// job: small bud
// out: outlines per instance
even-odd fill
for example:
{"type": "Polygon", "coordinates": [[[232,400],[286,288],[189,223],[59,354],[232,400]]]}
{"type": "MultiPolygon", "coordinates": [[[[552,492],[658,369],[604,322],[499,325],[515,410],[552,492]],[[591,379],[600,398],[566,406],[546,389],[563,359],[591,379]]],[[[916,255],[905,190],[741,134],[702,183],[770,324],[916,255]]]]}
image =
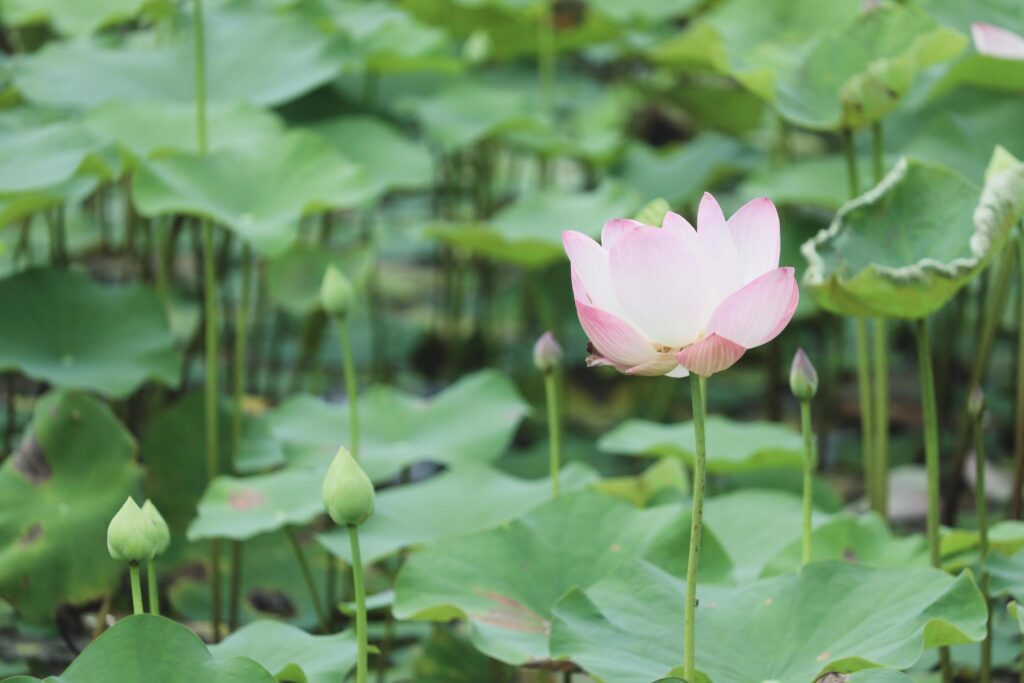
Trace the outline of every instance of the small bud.
{"type": "Polygon", "coordinates": [[[977,419],[981,417],[985,411],[986,405],[985,395],[980,386],[975,385],[971,391],[968,398],[968,413],[972,418],[977,419]]]}
{"type": "Polygon", "coordinates": [[[343,526],[361,524],[374,512],[375,494],[373,484],[356,461],[345,448],[340,447],[325,477],[322,492],[323,503],[329,515],[336,524],[343,526]]]}
{"type": "Polygon", "coordinates": [[[166,522],[156,507],[151,500],[147,499],[141,509],[149,520],[153,528],[152,530],[155,549],[155,555],[160,555],[166,550],[170,542],[170,531],[166,522]]]}
{"type": "Polygon", "coordinates": [[[345,316],[350,310],[355,298],[355,292],[351,283],[341,270],[332,264],[326,271],[321,286],[321,305],[328,314],[335,316],[345,316]]]}
{"type": "Polygon", "coordinates": [[[536,340],[533,350],[533,358],[535,367],[539,370],[546,373],[549,372],[559,365],[563,352],[552,332],[547,331],[536,340]]]}
{"type": "Polygon", "coordinates": [[[152,522],[132,498],[128,497],[126,501],[110,522],[107,532],[108,551],[114,559],[137,563],[149,560],[154,556],[156,548],[152,522]]]}
{"type": "Polygon", "coordinates": [[[818,388],[818,376],[816,370],[803,349],[799,348],[794,356],[791,366],[790,379],[790,387],[793,394],[798,400],[804,401],[813,398],[818,388]]]}

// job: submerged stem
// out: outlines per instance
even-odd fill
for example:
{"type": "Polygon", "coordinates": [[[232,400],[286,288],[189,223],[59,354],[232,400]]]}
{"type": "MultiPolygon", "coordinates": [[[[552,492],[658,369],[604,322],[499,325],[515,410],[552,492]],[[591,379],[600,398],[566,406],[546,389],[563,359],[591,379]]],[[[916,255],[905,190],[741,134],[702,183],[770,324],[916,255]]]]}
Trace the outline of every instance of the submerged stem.
{"type": "Polygon", "coordinates": [[[686,594],[684,610],[684,677],[686,681],[695,681],[695,619],[697,579],[701,538],[705,472],[706,441],[705,434],[705,415],[706,409],[705,378],[693,375],[690,379],[695,437],[695,451],[691,526],[686,581],[686,594]]]}
{"type": "Polygon", "coordinates": [[[137,562],[130,562],[129,567],[133,609],[133,614],[138,615],[144,612],[140,573],[139,567],[137,562]]]}
{"type": "Polygon", "coordinates": [[[365,600],[365,589],[358,531],[358,527],[349,524],[348,529],[350,538],[352,562],[352,572],[356,609],[357,658],[356,667],[356,683],[366,683],[367,679],[368,645],[367,622],[367,616],[365,600]]]}
{"type": "Polygon", "coordinates": [[[813,503],[813,479],[816,466],[816,460],[815,445],[813,439],[810,400],[800,400],[801,419],[804,447],[803,508],[802,564],[806,565],[811,561],[812,553],[812,525],[813,503]]]}
{"type": "Polygon", "coordinates": [[[556,374],[553,370],[544,371],[544,380],[548,418],[550,475],[553,497],[558,497],[560,493],[560,486],[559,477],[561,457],[561,430],[559,405],[556,374]]]}

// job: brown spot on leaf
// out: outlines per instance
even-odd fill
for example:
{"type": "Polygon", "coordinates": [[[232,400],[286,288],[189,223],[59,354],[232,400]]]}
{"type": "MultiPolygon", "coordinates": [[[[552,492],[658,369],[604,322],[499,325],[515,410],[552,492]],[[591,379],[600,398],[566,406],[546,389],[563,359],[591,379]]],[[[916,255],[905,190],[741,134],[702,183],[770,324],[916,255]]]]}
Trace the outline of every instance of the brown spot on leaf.
{"type": "Polygon", "coordinates": [[[38,540],[43,534],[43,528],[42,524],[37,522],[27,529],[18,541],[18,543],[21,547],[25,547],[29,546],[38,540]]]}
{"type": "Polygon", "coordinates": [[[261,612],[274,614],[286,618],[294,617],[297,611],[290,598],[282,592],[278,590],[262,588],[256,588],[248,591],[247,598],[253,608],[261,612]]]}
{"type": "Polygon", "coordinates": [[[479,613],[472,615],[478,620],[498,627],[520,632],[547,633],[550,623],[540,615],[530,609],[517,600],[492,591],[485,591],[481,593],[488,599],[494,602],[496,606],[483,613],[479,613]]]}
{"type": "Polygon", "coordinates": [[[770,606],[774,603],[774,599],[772,598],[768,598],[763,601],[764,606],[770,606]]]}
{"type": "Polygon", "coordinates": [[[621,548],[620,544],[615,543],[610,546],[610,552],[615,553],[621,552],[621,548]]]}
{"type": "Polygon", "coordinates": [[[229,497],[229,505],[236,510],[246,510],[258,507],[264,503],[266,498],[261,492],[250,489],[243,489],[241,490],[232,492],[229,497]]]}
{"type": "Polygon", "coordinates": [[[33,435],[23,440],[18,450],[11,457],[11,466],[31,484],[38,485],[48,481],[52,476],[52,471],[44,453],[39,443],[33,435]]]}
{"type": "Polygon", "coordinates": [[[816,657],[816,661],[822,662],[827,661],[831,656],[829,652],[824,652],[820,654],[816,657]]]}
{"type": "Polygon", "coordinates": [[[849,679],[849,675],[833,672],[829,672],[817,679],[816,683],[846,683],[849,679]]]}

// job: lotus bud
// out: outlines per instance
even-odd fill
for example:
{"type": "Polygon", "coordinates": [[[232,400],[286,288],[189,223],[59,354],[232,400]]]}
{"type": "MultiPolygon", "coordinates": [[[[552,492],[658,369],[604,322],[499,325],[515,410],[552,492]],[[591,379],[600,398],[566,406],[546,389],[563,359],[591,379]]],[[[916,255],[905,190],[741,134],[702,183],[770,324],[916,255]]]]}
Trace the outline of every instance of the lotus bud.
{"type": "Polygon", "coordinates": [[[149,518],[135,502],[133,498],[129,497],[110,522],[107,532],[108,551],[114,559],[135,563],[151,560],[156,550],[156,541],[152,523],[149,518]]]}
{"type": "Polygon", "coordinates": [[[815,368],[802,348],[798,348],[791,365],[790,380],[790,387],[793,394],[800,401],[810,400],[815,396],[818,386],[818,376],[815,368]]]}
{"type": "Polygon", "coordinates": [[[356,461],[345,448],[340,447],[325,477],[322,492],[323,504],[332,520],[339,526],[358,525],[365,521],[374,511],[375,495],[373,484],[356,461]]]}
{"type": "Polygon", "coordinates": [[[536,342],[533,349],[533,358],[535,367],[542,372],[546,373],[550,372],[559,365],[563,352],[552,332],[546,331],[536,342]]]}
{"type": "Polygon", "coordinates": [[[166,522],[156,507],[151,500],[147,499],[142,507],[142,511],[150,521],[153,528],[152,530],[155,548],[155,555],[160,555],[166,550],[170,542],[170,531],[166,522]]]}
{"type": "Polygon", "coordinates": [[[986,406],[985,394],[979,385],[975,385],[969,394],[967,407],[969,415],[976,420],[981,417],[985,410],[986,406]]]}
{"type": "Polygon", "coordinates": [[[355,292],[351,283],[341,270],[332,264],[326,271],[321,286],[321,305],[328,314],[341,317],[346,315],[352,307],[355,297],[355,292]]]}

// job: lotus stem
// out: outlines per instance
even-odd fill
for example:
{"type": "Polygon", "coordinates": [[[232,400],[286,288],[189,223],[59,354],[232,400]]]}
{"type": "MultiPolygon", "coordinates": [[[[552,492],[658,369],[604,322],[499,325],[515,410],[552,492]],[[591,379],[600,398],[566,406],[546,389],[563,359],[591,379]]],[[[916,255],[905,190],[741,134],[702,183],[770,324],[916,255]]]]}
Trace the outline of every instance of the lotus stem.
{"type": "Polygon", "coordinates": [[[250,247],[243,243],[241,247],[241,276],[239,301],[235,311],[235,328],[233,370],[233,406],[232,435],[233,453],[237,453],[241,442],[244,411],[243,401],[244,397],[247,362],[248,316],[251,294],[251,268],[252,256],[250,247]]]}
{"type": "MultiPolygon", "coordinates": [[[[1016,365],[1016,385],[1013,452],[1014,456],[1014,475],[1010,516],[1021,519],[1021,492],[1024,485],[1024,225],[1018,227],[1018,245],[1019,249],[1018,268],[1018,274],[1020,278],[1018,310],[1018,339],[1016,365]]],[[[1024,680],[1024,671],[1021,678],[1024,680]]]]}
{"type": "Polygon", "coordinates": [[[859,175],[856,156],[856,152],[854,144],[853,133],[851,129],[844,129],[842,132],[846,162],[849,193],[851,198],[856,197],[860,195],[860,188],[859,175]]]}
{"type": "Polygon", "coordinates": [[[137,562],[130,562],[129,567],[133,609],[133,614],[140,615],[144,612],[140,572],[137,562]]]}
{"type": "Polygon", "coordinates": [[[873,169],[874,181],[876,185],[881,181],[884,174],[884,146],[882,122],[877,120],[872,126],[872,133],[873,169]]]}
{"type": "Polygon", "coordinates": [[[981,644],[981,662],[980,683],[991,683],[992,633],[992,618],[991,601],[989,593],[989,574],[987,566],[989,549],[986,490],[985,485],[985,455],[983,425],[984,411],[978,411],[973,420],[973,427],[975,444],[976,484],[975,491],[979,538],[979,559],[980,589],[986,604],[987,614],[986,635],[981,644]]]}
{"type": "Polygon", "coordinates": [[[557,387],[557,376],[553,369],[543,373],[548,417],[550,474],[552,491],[552,496],[557,498],[560,493],[560,485],[559,478],[561,458],[561,430],[558,392],[557,387]]]}
{"type": "Polygon", "coordinates": [[[348,529],[351,547],[353,584],[356,607],[356,626],[357,646],[356,683],[366,683],[368,668],[368,646],[367,617],[364,579],[359,540],[358,529],[356,525],[349,525],[348,529]]]}
{"type": "Polygon", "coordinates": [[[872,510],[879,511],[877,495],[877,479],[875,471],[873,419],[874,413],[871,403],[871,371],[868,321],[864,318],[855,318],[855,327],[858,389],[860,408],[862,451],[865,489],[872,510]]]}
{"type": "Polygon", "coordinates": [[[353,458],[359,461],[360,453],[360,429],[358,407],[358,385],[348,324],[347,316],[339,316],[338,321],[338,326],[346,388],[349,417],[350,452],[353,458]]]}
{"type": "Polygon", "coordinates": [[[874,395],[874,411],[872,428],[874,433],[873,472],[875,480],[876,511],[887,519],[888,505],[888,459],[889,405],[888,364],[888,324],[885,318],[875,318],[874,323],[873,383],[874,395]]]}
{"type": "Polygon", "coordinates": [[[691,527],[687,568],[684,620],[684,679],[689,682],[696,681],[695,654],[695,625],[696,591],[701,537],[706,458],[705,422],[706,400],[706,378],[693,375],[690,380],[694,428],[695,432],[695,451],[693,485],[691,527]]]}
{"type": "Polygon", "coordinates": [[[542,0],[538,29],[538,76],[540,85],[543,108],[547,113],[552,114],[554,109],[554,86],[556,53],[554,19],[552,9],[551,0],[542,0]]]}
{"type": "Polygon", "coordinates": [[[285,526],[286,534],[291,544],[305,581],[322,631],[325,634],[329,632],[328,623],[325,612],[321,604],[318,591],[315,584],[308,561],[302,548],[294,528],[290,526],[285,526]]]}
{"type": "Polygon", "coordinates": [[[160,616],[160,610],[159,589],[157,581],[155,566],[155,560],[150,560],[147,564],[147,587],[149,599],[149,610],[151,614],[160,616]]]}
{"type": "Polygon", "coordinates": [[[810,400],[800,400],[801,424],[805,451],[803,485],[802,565],[806,565],[812,560],[812,525],[813,503],[813,482],[816,465],[816,453],[813,438],[810,400]]]}
{"type": "Polygon", "coordinates": [[[242,541],[232,541],[231,546],[232,551],[230,584],[228,622],[229,630],[233,631],[238,628],[239,620],[242,574],[243,552],[244,547],[242,541]]]}

